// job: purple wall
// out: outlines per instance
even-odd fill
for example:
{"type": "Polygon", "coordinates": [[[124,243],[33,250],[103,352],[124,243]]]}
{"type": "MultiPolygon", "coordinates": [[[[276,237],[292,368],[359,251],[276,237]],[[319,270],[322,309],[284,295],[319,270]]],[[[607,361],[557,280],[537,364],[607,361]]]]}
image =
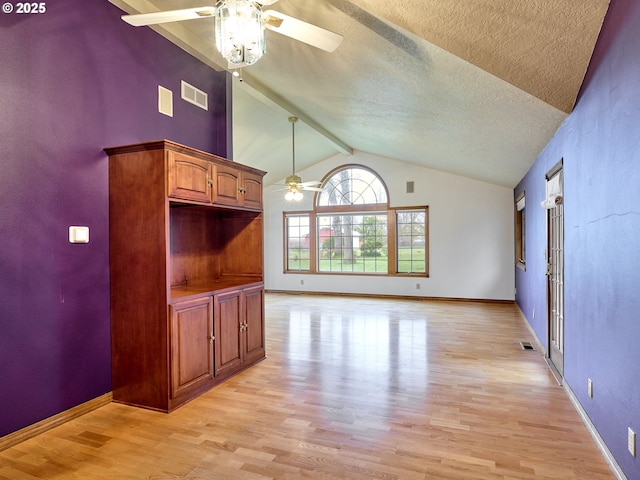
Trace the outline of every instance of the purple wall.
{"type": "Polygon", "coordinates": [[[217,73],[149,29],[131,27],[120,20],[121,11],[106,1],[57,0],[46,3],[47,13],[36,15],[0,14],[0,149],[0,376],[4,382],[0,394],[0,436],[16,430],[111,391],[110,360],[108,242],[108,193],[107,160],[104,147],[166,138],[226,157],[229,123],[227,95],[227,73],[217,73]],[[209,112],[180,100],[180,83],[182,79],[209,93],[209,112]],[[157,112],[157,88],[159,84],[174,92],[174,115],[172,119],[157,112]],[[90,226],[90,243],[73,245],[68,242],[69,225],[90,226]]]}
{"type": "Polygon", "coordinates": [[[517,302],[540,339],[546,342],[546,288],[544,251],[546,239],[545,212],[539,205],[544,196],[544,175],[559,159],[564,158],[565,206],[565,379],[628,478],[640,478],[640,459],[627,452],[627,427],[640,435],[640,89],[640,3],[635,0],[612,0],[610,8],[576,107],[514,192],[516,196],[525,189],[527,206],[527,272],[516,269],[517,302]],[[594,381],[594,398],[587,396],[587,378],[594,381]]]}

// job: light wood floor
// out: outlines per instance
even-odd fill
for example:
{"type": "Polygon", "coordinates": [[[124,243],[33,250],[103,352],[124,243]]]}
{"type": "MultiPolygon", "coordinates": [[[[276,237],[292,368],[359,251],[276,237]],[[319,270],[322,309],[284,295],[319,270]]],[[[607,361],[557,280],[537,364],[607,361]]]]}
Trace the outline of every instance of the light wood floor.
{"type": "Polygon", "coordinates": [[[168,415],[113,403],[0,453],[0,479],[80,479],[84,480],[145,479],[153,480],[198,479],[456,479],[463,480],[506,479],[563,479],[598,480],[615,478],[563,390],[552,377],[539,351],[522,351],[518,341],[533,339],[513,305],[464,302],[433,302],[268,294],[266,299],[268,359],[168,415]]]}

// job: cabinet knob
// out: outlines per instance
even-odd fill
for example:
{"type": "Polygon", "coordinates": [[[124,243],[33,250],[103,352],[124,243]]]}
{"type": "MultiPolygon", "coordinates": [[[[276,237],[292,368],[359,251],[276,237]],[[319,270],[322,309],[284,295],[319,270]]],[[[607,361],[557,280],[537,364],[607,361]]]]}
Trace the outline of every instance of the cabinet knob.
{"type": "Polygon", "coordinates": [[[213,179],[211,177],[207,177],[207,183],[209,187],[212,187],[213,183],[213,179]]]}
{"type": "Polygon", "coordinates": [[[210,343],[213,343],[215,339],[215,336],[214,335],[210,335],[209,338],[210,343]]]}

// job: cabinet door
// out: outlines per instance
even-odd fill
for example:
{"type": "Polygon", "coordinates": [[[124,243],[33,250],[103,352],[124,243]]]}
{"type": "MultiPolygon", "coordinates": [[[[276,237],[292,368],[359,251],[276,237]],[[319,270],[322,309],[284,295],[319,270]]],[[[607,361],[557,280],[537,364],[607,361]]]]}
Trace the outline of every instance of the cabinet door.
{"type": "Polygon", "coordinates": [[[243,291],[244,296],[245,310],[243,343],[244,357],[244,362],[252,362],[265,357],[264,314],[264,290],[262,286],[248,288],[243,291]]]}
{"type": "Polygon", "coordinates": [[[242,201],[240,186],[241,186],[241,172],[234,168],[229,167],[225,165],[216,165],[215,179],[216,177],[213,199],[214,203],[223,205],[240,206],[242,201]]]}
{"type": "Polygon", "coordinates": [[[247,208],[251,208],[262,209],[262,177],[259,175],[243,172],[242,182],[242,186],[243,206],[247,208]]]}
{"type": "Polygon", "coordinates": [[[212,324],[212,297],[204,297],[188,301],[177,303],[171,306],[171,394],[173,398],[211,379],[213,374],[213,347],[212,324]]]}
{"type": "Polygon", "coordinates": [[[240,368],[242,361],[242,353],[240,339],[240,328],[242,321],[243,312],[241,298],[241,291],[239,290],[213,296],[214,297],[215,371],[216,375],[227,374],[236,371],[240,368]]]}
{"type": "Polygon", "coordinates": [[[173,151],[167,151],[168,171],[168,195],[171,197],[209,203],[211,202],[212,190],[212,176],[214,167],[211,162],[173,151]]]}

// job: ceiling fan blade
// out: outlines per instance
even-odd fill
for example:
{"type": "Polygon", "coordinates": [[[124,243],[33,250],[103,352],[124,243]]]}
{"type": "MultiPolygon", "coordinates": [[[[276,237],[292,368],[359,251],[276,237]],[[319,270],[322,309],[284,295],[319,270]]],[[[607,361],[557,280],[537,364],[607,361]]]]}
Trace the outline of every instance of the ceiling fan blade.
{"type": "Polygon", "coordinates": [[[324,190],[321,188],[314,187],[308,186],[302,186],[302,189],[306,191],[314,191],[321,192],[324,190]]]}
{"type": "Polygon", "coordinates": [[[134,26],[145,26],[178,21],[195,19],[215,16],[216,8],[209,6],[203,6],[203,7],[166,11],[128,15],[122,15],[122,20],[134,26]]]}
{"type": "Polygon", "coordinates": [[[306,181],[308,182],[303,182],[299,185],[306,186],[311,186],[318,185],[322,183],[321,181],[306,181]]]}
{"type": "Polygon", "coordinates": [[[295,39],[328,52],[333,52],[340,44],[343,38],[342,36],[333,32],[286,15],[273,10],[265,11],[263,16],[266,28],[276,32],[295,39]]]}
{"type": "Polygon", "coordinates": [[[256,2],[262,5],[271,5],[275,4],[278,0],[263,0],[258,2],[256,2]]]}

